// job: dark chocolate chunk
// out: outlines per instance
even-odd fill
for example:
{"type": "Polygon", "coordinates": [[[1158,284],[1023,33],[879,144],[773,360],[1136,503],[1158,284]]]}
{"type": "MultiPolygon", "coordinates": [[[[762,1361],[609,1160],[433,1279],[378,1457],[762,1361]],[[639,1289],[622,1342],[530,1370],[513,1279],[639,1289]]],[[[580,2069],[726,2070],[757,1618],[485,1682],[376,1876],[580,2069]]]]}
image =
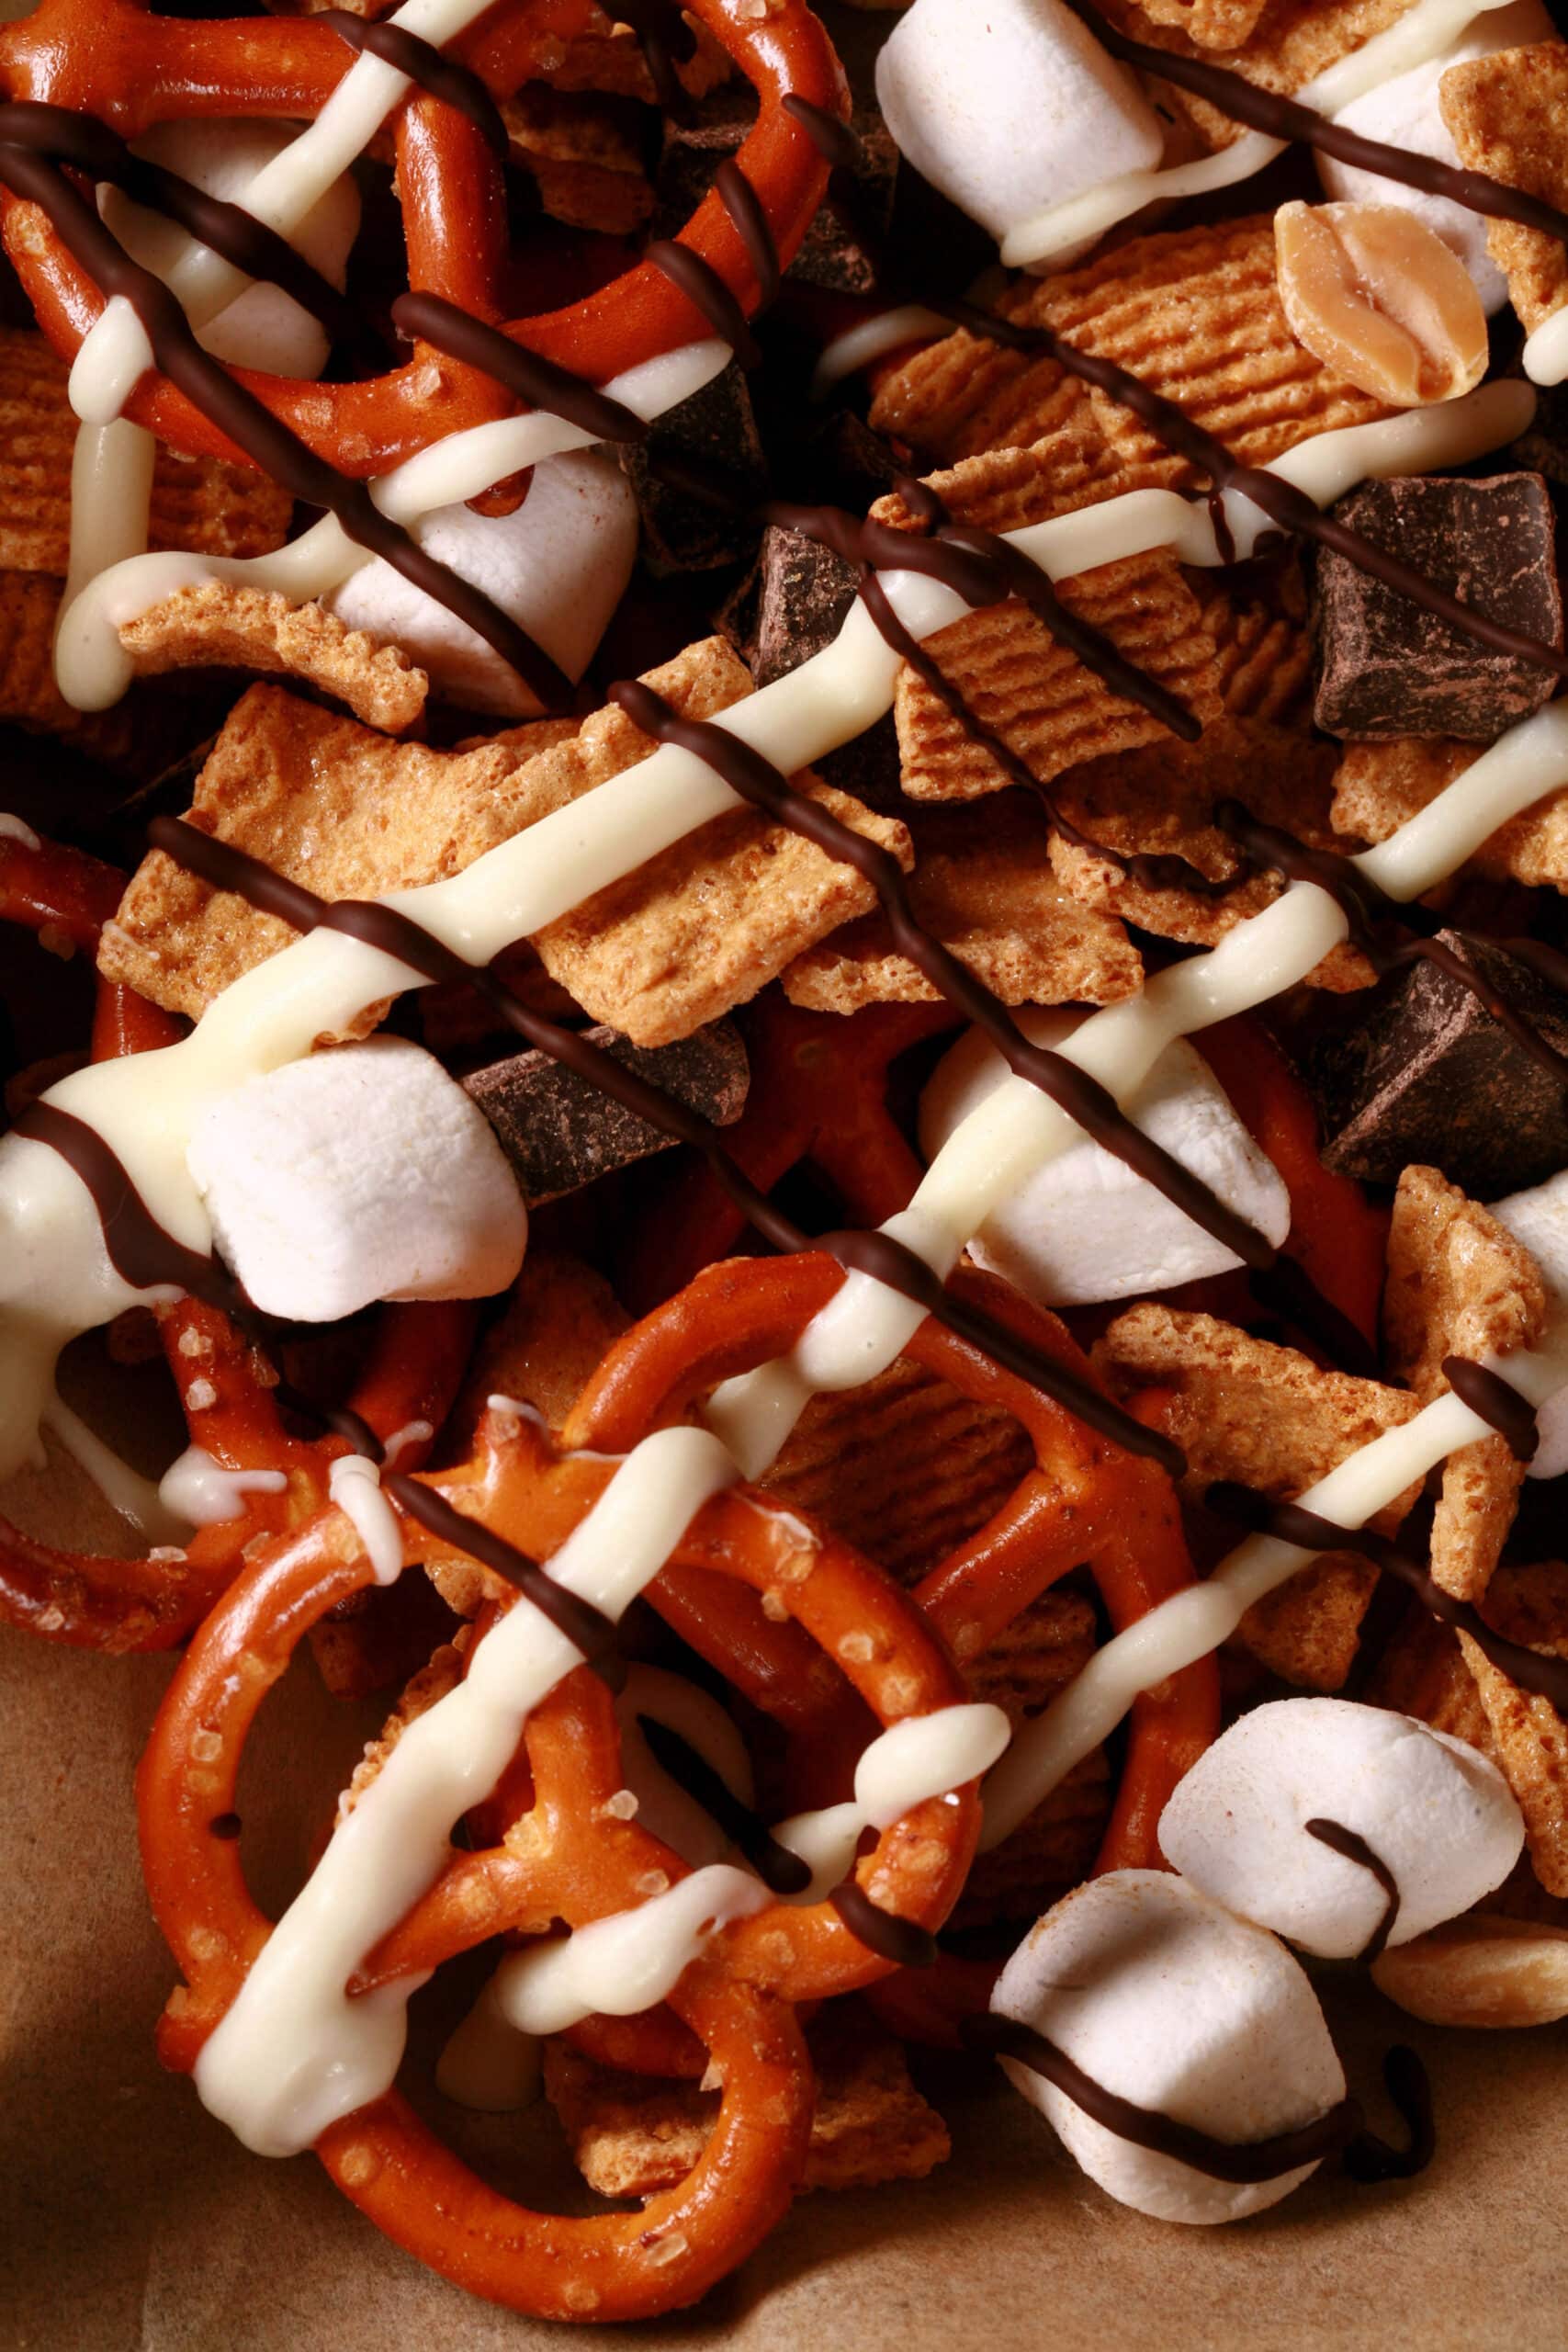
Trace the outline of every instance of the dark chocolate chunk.
{"type": "MultiPolygon", "coordinates": [[[[1313,621],[1319,673],[1314,713],[1319,727],[1348,739],[1446,736],[1487,743],[1549,700],[1557,681],[1540,664],[1492,650],[1452,628],[1343,556],[1326,548],[1319,552],[1313,621]]],[[[1517,472],[1481,481],[1416,477],[1365,484],[1337,504],[1334,517],[1503,625],[1562,647],[1563,614],[1554,551],[1554,516],[1546,481],[1537,473],[1517,472]]]]}
{"type": "MultiPolygon", "coordinates": [[[[477,1069],[462,1084],[489,1120],[518,1176],[525,1197],[533,1205],[568,1193],[615,1170],[670,1148],[671,1139],[602,1092],[595,1083],[542,1052],[535,1049],[477,1069]]],[[[582,1034],[620,1063],[718,1126],[734,1123],[744,1108],[749,1080],[749,1062],[739,1033],[728,1023],[719,1021],[671,1046],[640,1049],[610,1027],[592,1027],[582,1034]]]]}
{"type": "Polygon", "coordinates": [[[642,512],[642,560],[655,574],[708,571],[750,558],[756,549],[760,530],[744,511],[767,495],[769,473],[746,378],[733,360],[708,386],[656,421],[645,441],[617,450],[642,512]]]}
{"type": "MultiPolygon", "coordinates": [[[[1568,1162],[1568,1091],[1501,1026],[1461,982],[1425,960],[1372,993],[1358,1027],[1314,1048],[1305,1067],[1324,1123],[1323,1159],[1329,1168],[1362,1180],[1393,1183],[1410,1162],[1434,1165],[1469,1193],[1486,1201],[1540,1182],[1568,1162]]],[[[1556,1049],[1568,1052],[1568,1000],[1490,942],[1444,932],[1438,938],[1474,969],[1556,1049]]]]}
{"type": "MultiPolygon", "coordinates": [[[[767,684],[798,667],[834,640],[859,591],[855,568],[829,549],[794,532],[771,525],[765,532],[760,560],[750,635],[743,648],[759,687],[767,684]]],[[[901,799],[901,771],[896,725],[889,713],[870,729],[825,756],[816,766],[826,781],[882,812],[897,808],[901,799]]]]}
{"type": "MultiPolygon", "coordinates": [[[[891,222],[899,153],[878,112],[858,107],[852,119],[859,153],[854,170],[837,171],[786,276],[840,292],[868,293],[877,286],[879,256],[891,222]]],[[[735,155],[756,124],[756,98],[748,85],[733,83],[720,85],[694,108],[691,121],[665,121],[663,152],[656,181],[655,235],[673,236],[691,217],[710,187],[718,164],[735,155]]]]}

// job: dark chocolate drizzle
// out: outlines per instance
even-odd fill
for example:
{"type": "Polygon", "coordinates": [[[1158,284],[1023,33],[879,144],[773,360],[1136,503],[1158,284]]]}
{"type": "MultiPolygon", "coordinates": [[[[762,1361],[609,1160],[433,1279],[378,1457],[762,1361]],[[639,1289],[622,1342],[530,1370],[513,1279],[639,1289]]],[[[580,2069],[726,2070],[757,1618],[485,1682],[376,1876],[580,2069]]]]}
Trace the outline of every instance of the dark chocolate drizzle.
{"type": "Polygon", "coordinates": [[[933,1964],[939,1955],[935,1936],[919,1925],[884,1909],[874,1902],[852,1875],[832,1891],[828,1899],[848,1932],[869,1950],[899,1968],[919,1968],[933,1964]]]}
{"type": "Polygon", "coordinates": [[[1072,2],[1104,47],[1121,62],[1205,98],[1234,119],[1284,141],[1299,141],[1346,164],[1450,200],[1486,217],[1517,223],[1568,243],[1568,212],[1485,173],[1456,167],[1431,157],[1371,139],[1292,98],[1261,88],[1234,70],[1132,39],[1115,28],[1086,0],[1072,2]]]}
{"type": "Polygon", "coordinates": [[[158,366],[215,424],[266,473],[305,504],[333,511],[347,534],[462,620],[513,668],[547,710],[570,701],[571,684],[541,648],[486,595],[425,552],[410,533],[380,512],[365,483],[350,480],[307,446],[199,343],[176,297],[156,277],[135,263],[101,220],[95,207],[48,153],[41,125],[39,152],[12,142],[0,145],[0,180],[19,198],[39,205],[66,245],[107,298],[118,295],[131,302],[147,333],[158,366]]]}
{"type": "Polygon", "coordinates": [[[765,208],[750,180],[732,158],[726,158],[718,164],[714,184],[725,209],[743,244],[760,289],[759,310],[768,307],[777,296],[783,275],[779,251],[765,208]]]}
{"type": "Polygon", "coordinates": [[[1345,1528],[1292,1502],[1275,1503],[1244,1485],[1226,1481],[1210,1486],[1203,1499],[1210,1510],[1251,1530],[1316,1554],[1348,1550],[1369,1560],[1409,1589],[1437,1619],[1469,1636],[1495,1667],[1519,1688],[1547,1700],[1558,1713],[1568,1716],[1568,1661],[1539,1652],[1495,1633],[1472,1604],[1456,1598],[1438,1586],[1427,1566],[1392,1540],[1368,1529],[1345,1528]]]}
{"type": "Polygon", "coordinates": [[[686,1739],[654,1717],[638,1714],[638,1725],[656,1763],[705,1812],[773,1893],[783,1895],[799,1894],[811,1883],[812,1871],[803,1858],[779,1843],[761,1817],[732,1792],[727,1781],[686,1739]]]}
{"type": "Polygon", "coordinates": [[[627,0],[624,7],[617,3],[616,14],[634,29],[651,78],[660,107],[679,120],[689,119],[691,110],[689,97],[675,70],[676,64],[690,60],[695,50],[695,34],[674,0],[627,0]]]}
{"type": "Polygon", "coordinates": [[[533,1011],[489,969],[469,964],[394,908],[361,900],[327,901],[255,859],[177,818],[164,816],[148,829],[152,843],[220,890],[228,890],[302,932],[321,927],[338,930],[398,960],[427,980],[465,983],[476,989],[504,1024],[664,1135],[698,1151],[727,1193],[764,1239],[784,1253],[821,1250],[895,1290],[1126,1450],[1152,1458],[1178,1476],[1185,1464],[1180,1450],[982,1310],[953,1295],[916,1253],[882,1233],[843,1233],[811,1238],[766,1197],[727,1152],[714,1125],[617,1061],[590,1039],[533,1011]]]}
{"type": "Polygon", "coordinates": [[[667,238],[651,243],[645,256],[677,289],[704,320],[713,334],[727,344],[742,368],[749,370],[760,368],[762,357],[741,305],[719,273],[693,247],[667,238]]]}
{"type": "Polygon", "coordinates": [[[607,442],[625,446],[646,439],[649,427],[632,410],[592,387],[570,370],[520,345],[498,328],[484,323],[460,307],[429,292],[416,291],[402,295],[392,304],[392,321],[400,333],[425,343],[494,379],[536,410],[550,413],[607,442]]]}
{"type": "Polygon", "coordinates": [[[1119,2137],[1213,2178],[1240,2186],[1263,2185],[1338,2154],[1351,2177],[1365,2183],[1411,2177],[1429,2163],[1434,2148],[1429,2090],[1425,2069],[1416,2053],[1402,2045],[1391,2050],[1384,2061],[1385,2082],[1410,2131],[1409,2150],[1397,2150],[1366,2130],[1361,2102],[1348,2095],[1313,2123],[1252,2143],[1235,2144],[1124,2098],[1098,2083],[1044,2035],[1018,2020],[993,2013],[965,2021],[959,2030],[967,2045],[1021,2063],[1051,2083],[1092,2120],[1119,2137]]]}
{"type": "Polygon", "coordinates": [[[863,158],[862,143],[852,128],[836,116],[796,94],[784,96],[782,109],[800,124],[824,159],[836,171],[853,172],[860,167],[863,158]]]}
{"type": "Polygon", "coordinates": [[[479,76],[427,41],[393,23],[367,20],[335,7],[319,12],[318,18],[355,51],[370,53],[394,69],[431,96],[466,117],[475,126],[497,157],[504,163],[510,152],[509,136],[498,104],[479,76]]]}
{"type": "Polygon", "coordinates": [[[1440,1368],[1451,1389],[1466,1406],[1503,1438],[1516,1459],[1524,1464],[1533,1459],[1540,1447],[1538,1415],[1528,1400],[1500,1374],[1457,1354],[1444,1358],[1440,1368]]]}
{"type": "Polygon", "coordinates": [[[542,1566],[479,1521],[461,1512],[431,1487],[403,1474],[385,1473],[381,1486],[396,1503],[440,1541],[472,1558],[513,1585],[592,1666],[602,1667],[611,1661],[619,1639],[615,1621],[552,1578],[542,1566]]]}
{"type": "Polygon", "coordinates": [[[1380,1957],[1397,1921],[1403,1897],[1393,1871],[1365,1838],[1353,1829],[1330,1818],[1315,1817],[1303,1823],[1305,1834],[1365,1871],[1374,1880],[1384,1896],[1384,1909],[1380,1919],[1356,1958],[1369,1964],[1380,1957]]]}
{"type": "Polygon", "coordinates": [[[132,1289],[149,1290],[168,1285],[230,1314],[239,1302],[235,1286],[211,1257],[191,1250],[173,1237],[152,1214],[118,1156],[92,1125],[56,1105],[38,1100],[16,1121],[12,1133],[48,1147],[63,1159],[89,1193],[102,1227],[106,1250],[116,1272],[132,1289]]]}

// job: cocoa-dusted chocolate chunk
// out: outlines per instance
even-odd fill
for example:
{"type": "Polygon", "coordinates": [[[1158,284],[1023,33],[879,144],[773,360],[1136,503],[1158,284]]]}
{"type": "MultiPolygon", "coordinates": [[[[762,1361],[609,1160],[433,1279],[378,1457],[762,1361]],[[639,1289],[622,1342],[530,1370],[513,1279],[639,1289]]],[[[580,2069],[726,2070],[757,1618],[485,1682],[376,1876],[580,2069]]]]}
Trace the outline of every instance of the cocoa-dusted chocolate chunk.
{"type": "Polygon", "coordinates": [[[749,558],[757,548],[759,530],[746,511],[767,495],[769,471],[745,375],[733,360],[708,386],[656,421],[645,440],[618,451],[641,512],[643,560],[655,574],[709,571],[749,558]]]}
{"type": "MultiPolygon", "coordinates": [[[[891,224],[899,153],[878,112],[858,105],[851,120],[857,145],[856,164],[834,170],[826,195],[786,275],[792,278],[840,292],[868,293],[877,285],[879,259],[891,224]]],[[[734,82],[720,85],[695,107],[688,122],[666,118],[661,157],[655,182],[654,233],[672,237],[691,217],[710,187],[719,163],[734,156],[755,126],[758,102],[749,85],[734,82]]]]}
{"type": "MultiPolygon", "coordinates": [[[[668,1138],[603,1092],[595,1084],[538,1051],[528,1051],[473,1071],[462,1082],[484,1114],[515,1170],[525,1198],[534,1205],[579,1189],[599,1177],[671,1147],[668,1138]]],[[[671,1046],[642,1049],[608,1026],[592,1027],[583,1035],[618,1062],[716,1125],[732,1125],[744,1108],[749,1081],[749,1061],[739,1032],[721,1020],[671,1046]]]]}
{"type": "MultiPolygon", "coordinates": [[[[1348,739],[1444,736],[1487,743],[1548,701],[1556,685],[1552,673],[1537,662],[1482,645],[1393,590],[1347,557],[1325,548],[1318,556],[1314,622],[1318,676],[1314,715],[1320,728],[1348,739]]],[[[1364,484],[1334,508],[1335,518],[1506,627],[1560,647],[1563,640],[1563,613],[1554,546],[1555,521],[1547,483],[1539,473],[1515,472],[1481,481],[1411,478],[1364,484]]]]}
{"type": "MultiPolygon", "coordinates": [[[[1305,1066],[1325,1127],[1321,1157],[1331,1169],[1361,1180],[1393,1183],[1412,1162],[1435,1166],[1468,1193],[1486,1201],[1540,1182],[1568,1162],[1568,1090],[1494,1018],[1464,982],[1424,960],[1375,990],[1357,1028],[1314,1048],[1305,1066]]],[[[1438,942],[1460,956],[1556,1051],[1568,1054],[1568,1000],[1499,946],[1469,935],[1438,933],[1438,942]]]]}

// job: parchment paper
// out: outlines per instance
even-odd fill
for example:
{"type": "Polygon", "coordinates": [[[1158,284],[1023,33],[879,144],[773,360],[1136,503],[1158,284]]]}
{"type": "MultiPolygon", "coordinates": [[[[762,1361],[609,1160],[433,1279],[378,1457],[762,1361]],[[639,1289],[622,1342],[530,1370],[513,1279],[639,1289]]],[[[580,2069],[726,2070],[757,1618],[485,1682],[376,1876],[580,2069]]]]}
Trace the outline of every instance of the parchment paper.
{"type": "MultiPolygon", "coordinates": [[[[953,2159],[923,2184],[805,2199],[761,2251],[696,2313],[628,2331],[581,2329],[577,2341],[794,2352],[947,2352],[970,2345],[1083,2352],[1132,2343],[1164,2352],[1259,2352],[1317,2346],[1561,2352],[1568,2337],[1568,2050],[1562,2027],[1529,2035],[1447,2035],[1416,2027],[1357,1980],[1328,1984],[1331,2015],[1352,2081],[1380,2114],[1378,2055],[1396,2037],[1416,2041],[1433,2070],[1440,2131],[1438,2162],[1417,2183],[1366,2192],[1325,2174],[1272,2213],[1224,2232],[1164,2228],[1111,2204],[1066,2161],[1043,2121],[1000,2082],[954,2061],[926,2068],[923,2082],[953,2127],[953,2159]]],[[[136,1858],[131,1775],[170,1667],[164,1659],[102,1659],[0,1633],[0,1828],[6,1906],[0,1978],[0,2341],[34,2352],[525,2352],[570,2340],[561,2330],[479,2305],[383,2241],[307,2157],[281,2164],[252,2157],[203,2112],[187,2081],[160,2072],[151,2035],[175,1972],[147,1910],[136,1858]]],[[[284,1900],[378,1712],[344,1710],[324,1697],[308,1664],[276,1695],[241,1791],[248,1867],[263,1901],[284,1900]]],[[[568,2176],[545,2108],[454,2127],[516,2194],[561,2188],[568,2176]]]]}

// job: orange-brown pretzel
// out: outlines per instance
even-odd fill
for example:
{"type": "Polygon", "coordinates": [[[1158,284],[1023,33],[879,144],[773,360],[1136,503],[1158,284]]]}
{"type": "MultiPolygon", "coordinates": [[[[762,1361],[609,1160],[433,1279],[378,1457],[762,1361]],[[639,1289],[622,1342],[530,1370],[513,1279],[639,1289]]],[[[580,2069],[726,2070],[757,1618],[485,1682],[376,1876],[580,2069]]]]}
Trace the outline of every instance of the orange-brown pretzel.
{"type": "MultiPolygon", "coordinates": [[[[772,1905],[721,1930],[678,1985],[671,2006],[719,2064],[726,2091],[718,2127],[696,2175],[639,2214],[581,2222],[534,2215],[491,2192],[438,2144],[394,2092],[323,2134],[318,2151],[341,2185],[387,2232],[446,2274],[505,2303],[554,2316],[615,2318],[656,2312],[693,2300],[745,2253],[783,2209],[799,2175],[810,2118],[810,2078],[790,2005],[871,1983],[891,1965],[853,1938],[829,1904],[772,1905]]],[[[201,1627],[161,1710],[138,1780],[144,1868],[154,1910],[188,1983],[172,2004],[160,2045],[167,2064],[187,2067],[235,1995],[268,1929],[247,1891],[234,1840],[212,1833],[231,1808],[242,1751],[259,1706],[307,1629],[370,1578],[352,1529],[330,1509],[254,1556],[201,1627]]],[[[533,1801],[521,1829],[483,1852],[454,1852],[436,1884],[364,1962],[355,1994],[421,1972],[502,1931],[538,1931],[557,1917],[577,1927],[630,1906],[651,1871],[672,1882],[687,1866],[647,1832],[606,1810],[623,1780],[614,1708],[594,1677],[579,1670],[532,1714],[525,1737],[533,1801]]],[[[674,1555],[689,1572],[782,1593],[792,1620],[841,1668],[882,1724],[926,1713],[964,1698],[964,1685],[919,1610],[885,1576],[838,1539],[823,1535],[803,1563],[800,1522],[739,1486],[703,1505],[674,1555]]],[[[547,1557],[591,1510],[614,1474],[614,1464],[556,1452],[526,1421],[490,1412],[472,1464],[423,1481],[510,1543],[547,1557]]],[[[925,1927],[941,1925],[963,1884],[979,1828],[974,1787],[917,1806],[882,1834],[856,1873],[874,1902],[925,1927]]],[[[405,1517],[406,1548],[414,1558],[450,1556],[450,1546],[405,1517]]]]}
{"type": "MultiPolygon", "coordinates": [[[[144,0],[44,0],[32,15],[0,30],[0,88],[7,98],[45,102],[91,114],[131,140],[163,121],[191,117],[315,117],[355,60],[331,27],[306,18],[247,17],[204,23],[155,16],[144,0]]],[[[415,91],[396,110],[397,167],[412,288],[447,299],[490,323],[503,322],[506,204],[502,166],[472,119],[415,91]]],[[[829,167],[805,129],[782,106],[793,93],[836,115],[847,114],[847,89],[831,44],[805,0],[690,0],[692,9],[756,85],[760,114],[736,161],[760,196],[783,260],[792,259],[820,202],[829,167]]],[[[511,413],[520,404],[489,375],[421,344],[406,364],[371,380],[331,385],[236,368],[235,375],[319,455],[355,478],[376,474],[450,434],[511,413]]],[[[504,322],[512,339],[595,384],[713,330],[702,314],[653,263],[642,262],[613,284],[547,316],[504,322]]],[[[72,357],[103,309],[103,296],[32,205],[0,197],[5,243],[46,334],[72,357]]],[[[572,40],[597,13],[590,0],[502,0],[447,48],[500,97],[510,96],[554,44],[572,40]]],[[[126,413],[185,452],[244,459],[215,424],[163,375],[147,375],[126,413]]],[[[717,194],[709,194],[681,236],[750,312],[761,298],[751,259],[717,194]]]]}

